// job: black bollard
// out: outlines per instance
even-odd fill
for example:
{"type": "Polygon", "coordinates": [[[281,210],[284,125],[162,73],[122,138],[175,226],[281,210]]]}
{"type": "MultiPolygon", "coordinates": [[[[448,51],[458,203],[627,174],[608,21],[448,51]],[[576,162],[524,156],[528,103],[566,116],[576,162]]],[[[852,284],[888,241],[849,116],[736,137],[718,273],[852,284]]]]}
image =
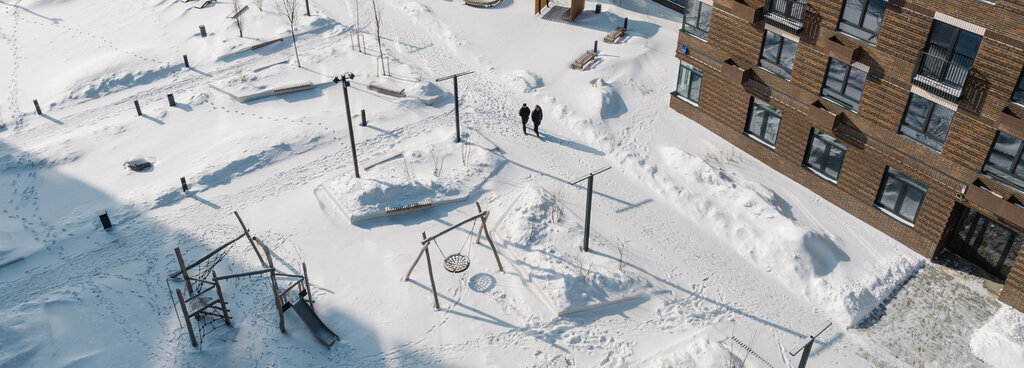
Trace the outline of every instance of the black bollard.
{"type": "Polygon", "coordinates": [[[185,177],[180,177],[183,193],[187,193],[188,191],[188,186],[185,177]]]}
{"type": "Polygon", "coordinates": [[[188,60],[187,55],[183,55],[184,63],[184,64],[186,68],[190,68],[190,65],[188,60]]]}
{"type": "Polygon", "coordinates": [[[600,4],[596,4],[595,9],[595,14],[600,14],[602,9],[602,5],[600,4]]]}
{"type": "Polygon", "coordinates": [[[177,105],[176,104],[173,94],[168,94],[167,97],[169,105],[169,106],[173,107],[177,105]]]}
{"type": "Polygon", "coordinates": [[[361,113],[361,122],[360,126],[367,126],[367,123],[365,109],[362,109],[360,115],[361,113]]]}
{"type": "Polygon", "coordinates": [[[108,229],[112,227],[112,224],[107,213],[105,213],[99,216],[103,229],[108,229]]]}
{"type": "Polygon", "coordinates": [[[199,26],[201,37],[207,37],[207,34],[206,29],[204,25],[201,25],[199,26]]]}
{"type": "Polygon", "coordinates": [[[598,52],[598,42],[596,39],[594,42],[594,49],[593,51],[596,55],[598,52]]]}
{"type": "Polygon", "coordinates": [[[624,19],[623,28],[625,30],[629,29],[628,28],[628,17],[624,19]]]}
{"type": "Polygon", "coordinates": [[[138,116],[142,116],[143,114],[139,103],[137,99],[136,101],[135,99],[134,104],[137,111],[138,116]]]}
{"type": "Polygon", "coordinates": [[[43,114],[41,110],[41,108],[38,102],[38,100],[33,100],[33,103],[36,111],[38,115],[42,115],[43,114]]]}

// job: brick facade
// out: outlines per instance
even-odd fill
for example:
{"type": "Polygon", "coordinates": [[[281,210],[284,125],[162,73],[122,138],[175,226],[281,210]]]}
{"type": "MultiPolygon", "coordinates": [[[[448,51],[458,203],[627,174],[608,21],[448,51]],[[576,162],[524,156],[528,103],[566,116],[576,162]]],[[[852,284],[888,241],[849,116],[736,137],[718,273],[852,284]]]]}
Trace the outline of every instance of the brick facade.
{"type": "MultiPolygon", "coordinates": [[[[1000,211],[964,199],[962,193],[975,183],[982,183],[1003,200],[1024,197],[1023,193],[979,174],[998,131],[1009,129],[1005,123],[1007,113],[1024,118],[1024,107],[1010,102],[1010,96],[1024,66],[1024,0],[997,0],[995,6],[978,0],[889,0],[875,46],[836,31],[844,2],[835,0],[810,0],[799,42],[792,77],[788,81],[757,66],[766,27],[763,0],[714,0],[707,42],[680,31],[679,46],[688,49],[685,54],[677,47],[676,57],[703,70],[700,100],[696,107],[672,95],[670,106],[758,159],[928,258],[942,249],[958,219],[959,208],[970,208],[1024,235],[1024,221],[1014,221],[1000,211]],[[986,30],[961,99],[947,102],[957,108],[941,153],[897,133],[910,97],[917,59],[926,42],[935,17],[954,18],[986,30]],[[843,58],[837,50],[855,50],[856,60],[870,68],[858,111],[854,113],[819,96],[830,57],[843,58]],[[914,225],[910,226],[882,212],[874,204],[887,166],[897,170],[928,186],[914,225]],[[825,180],[802,165],[812,127],[849,144],[837,183],[825,180]],[[770,148],[744,135],[750,98],[756,97],[769,103],[783,113],[775,148],[770,148]],[[837,124],[821,119],[819,106],[836,115],[837,124]]],[[[999,299],[1024,311],[1024,252],[1020,252],[999,299]]]]}

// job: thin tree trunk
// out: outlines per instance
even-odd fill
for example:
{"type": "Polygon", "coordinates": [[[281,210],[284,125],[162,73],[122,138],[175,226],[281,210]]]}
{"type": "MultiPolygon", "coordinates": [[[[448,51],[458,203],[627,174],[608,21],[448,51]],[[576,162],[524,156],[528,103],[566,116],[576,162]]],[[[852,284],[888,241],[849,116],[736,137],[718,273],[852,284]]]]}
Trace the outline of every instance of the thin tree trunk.
{"type": "Polygon", "coordinates": [[[299,59],[299,56],[297,48],[297,43],[295,35],[294,28],[292,28],[291,31],[291,35],[293,43],[293,48],[295,53],[297,66],[301,68],[301,63],[299,59]]]}

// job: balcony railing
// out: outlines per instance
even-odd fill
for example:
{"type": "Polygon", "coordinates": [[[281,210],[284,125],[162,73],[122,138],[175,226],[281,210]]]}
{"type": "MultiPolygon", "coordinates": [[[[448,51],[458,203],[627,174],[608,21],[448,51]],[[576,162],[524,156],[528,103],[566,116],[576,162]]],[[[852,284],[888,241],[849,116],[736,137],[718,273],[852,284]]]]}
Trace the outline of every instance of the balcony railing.
{"type": "Polygon", "coordinates": [[[912,83],[931,93],[954,102],[958,101],[961,97],[973,64],[973,59],[960,54],[950,53],[938,48],[934,48],[929,52],[925,50],[920,52],[916,62],[915,73],[912,79],[912,83]]]}
{"type": "Polygon", "coordinates": [[[765,7],[765,22],[769,24],[793,33],[797,34],[803,30],[807,6],[806,1],[782,0],[767,0],[765,7]]]}

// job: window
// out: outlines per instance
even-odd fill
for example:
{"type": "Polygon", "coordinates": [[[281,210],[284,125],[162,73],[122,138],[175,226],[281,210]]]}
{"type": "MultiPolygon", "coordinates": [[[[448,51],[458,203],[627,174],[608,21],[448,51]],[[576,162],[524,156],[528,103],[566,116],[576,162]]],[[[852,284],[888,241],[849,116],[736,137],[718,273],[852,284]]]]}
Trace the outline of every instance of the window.
{"type": "Polygon", "coordinates": [[[704,3],[699,0],[685,0],[685,10],[683,26],[683,30],[687,33],[695,37],[706,41],[708,37],[709,28],[712,10],[712,6],[708,4],[704,3]]]}
{"type": "Polygon", "coordinates": [[[900,133],[934,150],[941,151],[955,112],[915,94],[912,94],[899,130],[900,133]]]}
{"type": "Polygon", "coordinates": [[[875,204],[886,213],[913,224],[915,221],[922,201],[927,190],[926,186],[919,182],[891,168],[887,168],[875,204]]]}
{"type": "Polygon", "coordinates": [[[701,70],[688,63],[680,61],[680,64],[676,90],[674,94],[679,97],[694,104],[698,104],[703,74],[701,70]]]}
{"type": "Polygon", "coordinates": [[[1024,237],[1017,233],[995,222],[969,208],[962,220],[952,244],[955,251],[969,259],[985,270],[1004,280],[1007,278],[1024,243],[1024,237]]]}
{"type": "Polygon", "coordinates": [[[1021,76],[1017,84],[1011,97],[1011,101],[1019,103],[1024,104],[1024,71],[1022,71],[1021,76]]]}
{"type": "Polygon", "coordinates": [[[766,31],[759,65],[767,70],[788,80],[791,76],[798,46],[798,42],[784,37],[771,31],[766,31]]]}
{"type": "Polygon", "coordinates": [[[934,21],[926,46],[919,57],[917,69],[912,81],[931,92],[954,101],[959,98],[979,47],[982,37],[978,35],[939,21],[934,21]]]}
{"type": "Polygon", "coordinates": [[[1024,190],[1024,165],[1021,165],[1022,151],[1024,147],[1021,140],[1006,133],[1002,132],[998,132],[995,140],[990,149],[989,154],[982,169],[982,173],[988,174],[1015,187],[1019,190],[1024,190]]]}
{"type": "Polygon", "coordinates": [[[745,131],[747,135],[768,146],[774,148],[776,141],[782,116],[782,112],[763,101],[753,97],[748,114],[748,122],[745,131]]]}
{"type": "Polygon", "coordinates": [[[827,98],[852,111],[856,111],[859,107],[859,101],[863,92],[867,75],[865,71],[858,69],[834,59],[830,59],[825,81],[822,87],[821,96],[827,98]]]}
{"type": "Polygon", "coordinates": [[[804,160],[804,164],[808,169],[833,182],[836,182],[841,168],[847,147],[847,145],[830,136],[819,130],[812,129],[804,160]]]}
{"type": "Polygon", "coordinates": [[[838,30],[857,38],[873,44],[877,43],[877,39],[880,27],[883,19],[887,4],[887,0],[846,0],[839,22],[838,30]]]}

